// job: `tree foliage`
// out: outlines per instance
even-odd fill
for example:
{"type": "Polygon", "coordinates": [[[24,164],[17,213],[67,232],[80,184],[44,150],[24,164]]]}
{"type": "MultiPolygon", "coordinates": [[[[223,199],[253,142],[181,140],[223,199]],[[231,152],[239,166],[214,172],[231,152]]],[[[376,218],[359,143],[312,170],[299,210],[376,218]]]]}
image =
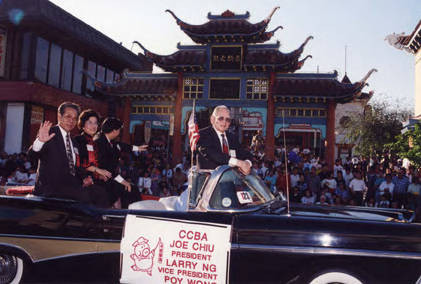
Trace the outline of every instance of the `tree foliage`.
{"type": "Polygon", "coordinates": [[[407,158],[411,163],[417,167],[421,167],[421,123],[417,123],[414,128],[414,130],[410,130],[398,135],[395,142],[388,145],[387,146],[392,152],[396,154],[401,158],[407,158]]]}
{"type": "Polygon", "coordinates": [[[347,140],[351,143],[356,145],[356,152],[363,155],[367,155],[382,153],[386,144],[390,144],[396,142],[396,136],[400,134],[402,129],[402,121],[406,120],[409,116],[410,112],[406,110],[401,110],[397,108],[392,109],[384,102],[382,103],[375,103],[371,105],[368,105],[362,113],[356,113],[350,117],[349,121],[343,126],[347,140]]]}

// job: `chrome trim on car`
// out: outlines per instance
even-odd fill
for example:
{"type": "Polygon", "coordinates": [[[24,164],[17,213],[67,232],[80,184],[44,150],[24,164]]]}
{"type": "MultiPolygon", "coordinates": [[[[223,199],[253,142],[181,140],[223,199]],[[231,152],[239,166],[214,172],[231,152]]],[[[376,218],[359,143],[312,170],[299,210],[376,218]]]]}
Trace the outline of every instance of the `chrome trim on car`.
{"type": "Polygon", "coordinates": [[[25,251],[34,263],[35,262],[70,256],[83,255],[119,251],[120,249],[120,242],[115,240],[114,242],[99,240],[69,239],[50,238],[20,237],[10,237],[0,236],[0,245],[12,245],[25,251]]]}
{"type": "Polygon", "coordinates": [[[285,253],[304,254],[334,255],[338,255],[370,257],[382,257],[391,258],[410,259],[421,260],[421,253],[407,252],[402,252],[386,251],[376,250],[354,249],[339,248],[317,247],[309,247],[287,246],[257,245],[259,244],[232,244],[231,249],[236,249],[256,251],[265,251],[285,253]]]}
{"type": "Polygon", "coordinates": [[[31,235],[11,234],[0,234],[0,240],[5,237],[8,238],[22,238],[39,239],[58,240],[73,241],[94,242],[100,242],[109,243],[120,242],[120,239],[109,239],[91,238],[87,238],[67,237],[60,237],[40,235],[41,236],[35,235],[31,235]]]}

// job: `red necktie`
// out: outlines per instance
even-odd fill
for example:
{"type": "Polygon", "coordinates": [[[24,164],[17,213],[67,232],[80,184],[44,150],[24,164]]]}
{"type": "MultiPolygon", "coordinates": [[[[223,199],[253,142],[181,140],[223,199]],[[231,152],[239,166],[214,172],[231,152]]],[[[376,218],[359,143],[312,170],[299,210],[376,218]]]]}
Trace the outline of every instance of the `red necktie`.
{"type": "Polygon", "coordinates": [[[223,153],[228,154],[229,154],[228,144],[224,134],[221,134],[222,140],[222,145],[223,153]]]}

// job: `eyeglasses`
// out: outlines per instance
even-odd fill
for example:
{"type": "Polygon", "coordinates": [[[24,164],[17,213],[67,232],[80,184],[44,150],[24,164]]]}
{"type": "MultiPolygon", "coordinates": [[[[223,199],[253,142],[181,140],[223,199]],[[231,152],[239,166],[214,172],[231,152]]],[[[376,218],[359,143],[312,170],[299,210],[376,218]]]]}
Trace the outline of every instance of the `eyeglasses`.
{"type": "Polygon", "coordinates": [[[227,123],[231,123],[231,118],[227,117],[219,116],[220,117],[216,117],[218,121],[222,122],[224,120],[224,118],[227,123]]]}

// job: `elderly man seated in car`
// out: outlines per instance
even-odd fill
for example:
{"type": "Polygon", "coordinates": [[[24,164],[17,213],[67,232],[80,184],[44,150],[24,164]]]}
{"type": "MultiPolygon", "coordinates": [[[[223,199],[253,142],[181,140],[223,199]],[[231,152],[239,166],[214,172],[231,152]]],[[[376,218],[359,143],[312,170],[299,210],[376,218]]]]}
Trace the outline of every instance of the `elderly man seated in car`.
{"type": "Polygon", "coordinates": [[[198,160],[200,169],[214,169],[222,165],[229,165],[233,167],[237,167],[243,174],[248,175],[251,169],[252,163],[251,164],[252,157],[251,153],[241,148],[237,138],[233,134],[228,131],[231,123],[231,117],[229,108],[223,105],[215,107],[215,108],[210,118],[211,126],[204,128],[199,131],[200,137],[197,144],[198,160]]]}

